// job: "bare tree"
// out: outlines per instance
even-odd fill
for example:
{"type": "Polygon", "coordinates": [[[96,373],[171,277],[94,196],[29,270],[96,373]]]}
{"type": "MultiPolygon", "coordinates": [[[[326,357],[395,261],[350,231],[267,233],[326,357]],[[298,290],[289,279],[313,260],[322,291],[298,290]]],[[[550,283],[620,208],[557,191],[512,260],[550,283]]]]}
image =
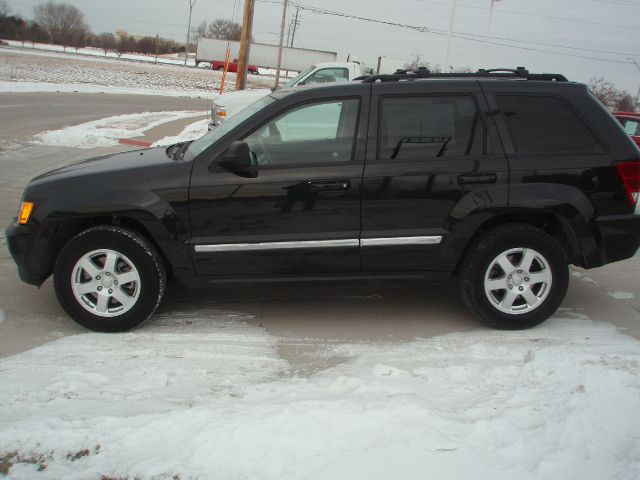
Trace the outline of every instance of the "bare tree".
{"type": "Polygon", "coordinates": [[[146,55],[154,53],[156,45],[156,41],[155,37],[151,37],[147,36],[142,38],[137,41],[137,49],[138,53],[146,54],[146,55]]]}
{"type": "Polygon", "coordinates": [[[597,77],[592,77],[588,83],[588,88],[592,93],[607,109],[611,110],[615,109],[620,95],[620,93],[611,82],[609,82],[603,77],[595,78],[597,77]]]}
{"type": "Polygon", "coordinates": [[[404,68],[408,70],[417,70],[420,68],[425,68],[430,71],[434,73],[441,73],[441,67],[435,64],[431,65],[428,61],[423,60],[422,55],[416,53],[411,57],[410,61],[405,64],[404,68]]]}
{"type": "Polygon", "coordinates": [[[621,92],[615,106],[615,110],[618,111],[632,112],[635,111],[635,99],[627,92],[621,92]]]}
{"type": "Polygon", "coordinates": [[[103,32],[98,35],[96,40],[98,45],[104,52],[105,56],[107,55],[108,51],[114,49],[116,45],[116,41],[114,35],[108,32],[103,32]]]}
{"type": "Polygon", "coordinates": [[[206,21],[202,21],[199,25],[192,30],[192,34],[197,38],[207,38],[227,40],[239,40],[242,29],[242,25],[227,19],[216,19],[207,25],[206,21]]]}
{"type": "Polygon", "coordinates": [[[8,16],[11,12],[11,8],[9,4],[6,0],[0,0],[0,16],[4,17],[8,16]]]}
{"type": "Polygon", "coordinates": [[[58,44],[75,46],[84,42],[89,29],[85,22],[83,13],[73,5],[50,1],[34,7],[34,12],[37,22],[47,33],[51,42],[58,44]]]}
{"type": "Polygon", "coordinates": [[[201,23],[196,26],[197,27],[192,28],[191,37],[196,40],[200,38],[208,38],[207,35],[207,23],[204,19],[201,23]]]}

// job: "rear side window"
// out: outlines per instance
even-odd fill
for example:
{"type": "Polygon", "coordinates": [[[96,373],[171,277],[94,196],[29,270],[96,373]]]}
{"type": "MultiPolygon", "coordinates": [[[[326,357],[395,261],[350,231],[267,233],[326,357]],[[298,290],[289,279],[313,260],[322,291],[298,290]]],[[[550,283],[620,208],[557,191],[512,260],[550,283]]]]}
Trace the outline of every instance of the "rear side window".
{"type": "Polygon", "coordinates": [[[524,154],[547,153],[595,153],[602,152],[603,148],[584,122],[562,99],[553,96],[535,95],[498,95],[497,100],[499,107],[503,114],[507,128],[516,152],[524,154]]]}
{"type": "Polygon", "coordinates": [[[381,101],[381,110],[379,118],[378,151],[377,159],[414,159],[476,155],[484,153],[484,143],[485,133],[484,126],[475,103],[470,96],[422,96],[420,97],[383,97],[381,101]]]}

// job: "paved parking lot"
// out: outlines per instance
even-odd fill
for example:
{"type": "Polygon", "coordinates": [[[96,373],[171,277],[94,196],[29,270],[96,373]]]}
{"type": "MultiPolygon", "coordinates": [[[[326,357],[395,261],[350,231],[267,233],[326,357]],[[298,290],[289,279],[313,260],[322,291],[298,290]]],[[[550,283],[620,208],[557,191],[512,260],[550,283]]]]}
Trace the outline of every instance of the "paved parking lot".
{"type": "MultiPolygon", "coordinates": [[[[279,286],[230,287],[204,291],[188,291],[177,285],[171,285],[159,312],[165,318],[175,312],[214,317],[220,311],[242,312],[277,338],[279,353],[296,368],[313,371],[340,360],[323,356],[324,346],[345,343],[374,342],[402,342],[453,332],[482,328],[466,311],[454,285],[432,286],[424,284],[374,282],[362,283],[279,286]]],[[[0,101],[0,139],[12,138],[18,143],[0,153],[0,224],[7,226],[14,215],[25,183],[35,174],[59,164],[130,147],[89,150],[29,145],[29,138],[40,131],[110,115],[154,110],[201,109],[203,100],[197,99],[78,94],[2,94],[0,101]]],[[[82,329],[68,319],[58,304],[49,279],[40,289],[23,284],[18,278],[2,232],[0,236],[0,356],[10,356],[67,335],[82,333],[82,329]]],[[[637,276],[640,258],[636,258],[589,272],[574,270],[568,295],[563,305],[563,312],[573,312],[598,321],[609,321],[640,340],[640,283],[637,276]]]]}

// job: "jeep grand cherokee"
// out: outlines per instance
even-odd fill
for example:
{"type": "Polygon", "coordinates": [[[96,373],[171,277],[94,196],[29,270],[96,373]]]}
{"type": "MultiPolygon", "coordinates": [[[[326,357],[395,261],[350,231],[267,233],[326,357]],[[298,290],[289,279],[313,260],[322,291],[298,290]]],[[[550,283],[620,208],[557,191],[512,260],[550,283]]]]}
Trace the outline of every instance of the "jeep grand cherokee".
{"type": "Polygon", "coordinates": [[[588,269],[632,257],[640,244],[640,217],[637,206],[640,187],[640,153],[622,127],[581,84],[566,81],[562,75],[533,73],[520,69],[508,71],[483,70],[470,74],[434,74],[424,71],[370,77],[360,81],[280,90],[256,102],[195,142],[100,157],[60,168],[33,179],[26,187],[18,217],[7,232],[8,245],[24,281],[38,286],[53,272],[56,295],[67,313],[81,325],[99,331],[127,331],[150,317],[162,299],[168,275],[191,287],[214,286],[221,282],[361,278],[459,278],[463,300],[474,315],[493,327],[511,329],[531,327],[547,319],[562,302],[568,283],[568,263],[588,269]]]}

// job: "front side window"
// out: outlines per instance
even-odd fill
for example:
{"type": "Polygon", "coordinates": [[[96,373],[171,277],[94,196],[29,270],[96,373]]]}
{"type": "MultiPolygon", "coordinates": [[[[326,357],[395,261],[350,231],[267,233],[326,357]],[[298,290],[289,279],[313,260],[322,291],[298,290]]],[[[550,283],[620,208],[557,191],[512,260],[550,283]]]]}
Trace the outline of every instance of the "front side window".
{"type": "Polygon", "coordinates": [[[318,164],[351,161],[359,104],[357,98],[337,101],[312,103],[296,107],[269,121],[244,139],[247,143],[258,165],[270,166],[318,164]]]}
{"type": "Polygon", "coordinates": [[[273,97],[269,96],[265,96],[243,109],[216,128],[210,131],[190,145],[187,153],[192,157],[195,157],[214,144],[221,138],[253,115],[275,101],[273,97]]]}
{"type": "Polygon", "coordinates": [[[349,73],[347,68],[325,68],[317,71],[304,80],[304,85],[312,84],[333,82],[348,81],[349,77],[348,76],[349,73]]]}
{"type": "Polygon", "coordinates": [[[526,154],[549,153],[587,153],[602,152],[602,148],[583,120],[561,99],[553,96],[539,95],[509,95],[503,94],[497,96],[497,102],[502,113],[516,152],[526,154]]]}
{"type": "Polygon", "coordinates": [[[484,153],[485,130],[477,108],[472,98],[468,96],[425,96],[421,97],[384,97],[381,101],[381,110],[379,124],[378,159],[415,159],[475,155],[484,153]]]}

